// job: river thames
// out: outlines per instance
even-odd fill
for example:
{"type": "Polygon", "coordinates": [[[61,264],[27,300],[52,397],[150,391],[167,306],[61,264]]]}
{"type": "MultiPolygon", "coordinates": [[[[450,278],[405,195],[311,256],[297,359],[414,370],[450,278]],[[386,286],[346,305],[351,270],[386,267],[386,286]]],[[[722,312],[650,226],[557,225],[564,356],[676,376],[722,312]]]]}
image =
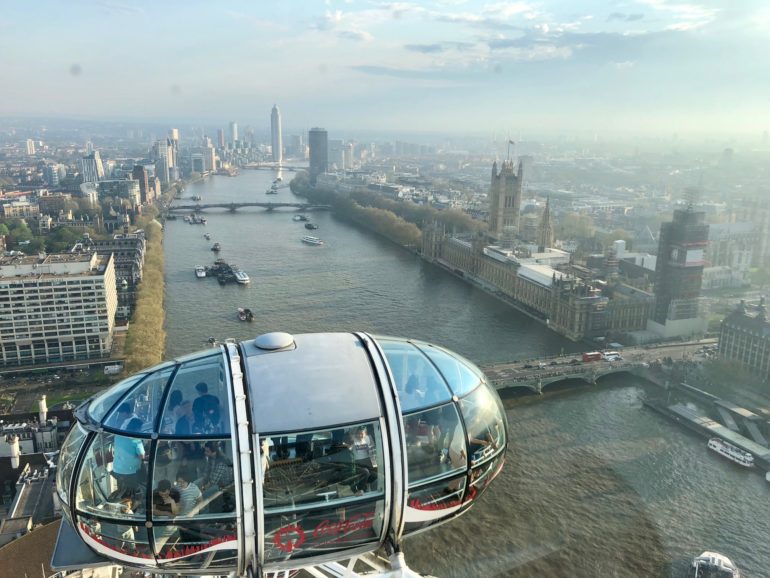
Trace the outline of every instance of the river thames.
{"type": "MultiPolygon", "coordinates": [[[[743,577],[770,576],[770,508],[764,475],[742,471],[707,452],[704,440],[691,435],[642,406],[643,396],[660,392],[636,378],[613,377],[597,386],[559,394],[515,399],[507,403],[511,437],[507,465],[480,502],[459,520],[406,541],[407,561],[415,570],[446,578],[482,576],[541,577],[683,577],[691,558],[706,549],[724,553],[741,568],[743,577]]],[[[165,223],[167,357],[176,356],[204,348],[209,337],[247,339],[265,332],[363,331],[416,338],[443,345],[480,364],[572,352],[582,349],[486,294],[383,239],[340,220],[328,212],[308,213],[325,245],[316,248],[299,241],[308,231],[292,218],[295,211],[249,208],[233,213],[211,210],[205,227],[178,220],[165,223]],[[211,264],[216,256],[209,248],[216,241],[222,245],[221,257],[240,266],[251,277],[251,284],[219,286],[215,279],[196,279],[194,266],[211,264]],[[237,307],[248,307],[256,314],[253,324],[238,321],[237,307]]],[[[245,171],[235,178],[219,176],[188,186],[180,203],[189,204],[191,195],[201,195],[201,202],[302,202],[284,186],[276,195],[264,195],[277,174],[269,171],[245,171]]],[[[284,172],[286,186],[294,174],[284,172]]]]}

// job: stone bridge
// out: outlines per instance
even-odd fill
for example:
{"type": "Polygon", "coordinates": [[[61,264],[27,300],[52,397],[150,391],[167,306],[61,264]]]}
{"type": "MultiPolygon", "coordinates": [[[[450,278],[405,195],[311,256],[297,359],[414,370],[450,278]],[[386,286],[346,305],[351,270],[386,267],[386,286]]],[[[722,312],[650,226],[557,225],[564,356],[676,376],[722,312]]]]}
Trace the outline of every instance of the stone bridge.
{"type": "Polygon", "coordinates": [[[318,210],[331,210],[331,205],[324,205],[304,203],[288,203],[254,202],[240,203],[231,202],[227,203],[212,203],[188,205],[172,205],[166,209],[170,212],[176,211],[199,212],[207,209],[218,208],[225,209],[234,213],[237,209],[247,207],[256,207],[263,208],[269,211],[276,209],[285,208],[307,211],[318,210]]]}
{"type": "Polygon", "coordinates": [[[498,391],[509,390],[516,388],[525,388],[539,394],[544,392],[547,387],[557,383],[572,380],[582,381],[588,384],[596,384],[598,380],[605,376],[625,373],[642,378],[658,385],[665,387],[667,383],[666,376],[659,370],[650,368],[649,364],[644,362],[615,362],[611,363],[595,363],[554,368],[550,366],[522,375],[507,374],[505,370],[486,369],[485,372],[491,383],[498,391]]]}

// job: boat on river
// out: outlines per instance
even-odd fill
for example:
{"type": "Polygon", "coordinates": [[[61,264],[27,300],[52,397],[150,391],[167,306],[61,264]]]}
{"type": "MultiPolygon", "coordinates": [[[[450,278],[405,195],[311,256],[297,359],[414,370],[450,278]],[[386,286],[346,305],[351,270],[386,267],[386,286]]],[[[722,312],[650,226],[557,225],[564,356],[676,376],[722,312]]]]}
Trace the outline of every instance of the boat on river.
{"type": "Polygon", "coordinates": [[[248,308],[238,308],[238,316],[240,321],[253,321],[254,317],[253,312],[248,308]]]}
{"type": "Polygon", "coordinates": [[[235,278],[236,282],[240,284],[246,284],[250,283],[250,279],[248,275],[242,270],[231,264],[231,268],[235,278]]]}
{"type": "Polygon", "coordinates": [[[740,578],[740,572],[730,559],[723,555],[715,552],[705,551],[701,555],[694,558],[692,562],[688,578],[740,578]]]}
{"type": "Polygon", "coordinates": [[[204,236],[204,237],[206,240],[210,240],[211,239],[211,235],[209,233],[205,233],[204,236]]]}
{"type": "Polygon", "coordinates": [[[215,242],[211,248],[211,250],[215,252],[219,252],[221,250],[221,246],[219,242],[215,242]]]}
{"type": "Polygon", "coordinates": [[[195,273],[197,278],[205,278],[206,276],[206,270],[204,266],[195,266],[195,273]]]}
{"type": "Polygon", "coordinates": [[[302,236],[301,241],[307,244],[314,245],[323,245],[324,242],[320,238],[313,236],[306,235],[308,236],[302,236]]]}
{"type": "Polygon", "coordinates": [[[294,221],[299,222],[304,222],[309,221],[309,218],[307,216],[303,215],[299,214],[301,215],[295,215],[293,218],[294,221]]]}
{"type": "Polygon", "coordinates": [[[193,195],[191,198],[191,200],[196,201],[201,201],[202,199],[203,198],[199,195],[193,195]]]}
{"type": "Polygon", "coordinates": [[[714,437],[709,440],[708,447],[711,450],[741,466],[750,468],[754,466],[754,456],[750,453],[719,438],[714,437]]]}
{"type": "Polygon", "coordinates": [[[306,229],[313,230],[318,229],[318,225],[313,223],[312,223],[309,222],[304,225],[306,229]]]}

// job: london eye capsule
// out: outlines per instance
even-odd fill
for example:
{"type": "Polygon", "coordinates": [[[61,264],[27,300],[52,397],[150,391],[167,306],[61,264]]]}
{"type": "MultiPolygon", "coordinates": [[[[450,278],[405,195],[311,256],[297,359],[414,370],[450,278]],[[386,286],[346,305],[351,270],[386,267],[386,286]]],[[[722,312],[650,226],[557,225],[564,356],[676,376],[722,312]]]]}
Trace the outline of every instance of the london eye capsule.
{"type": "Polygon", "coordinates": [[[477,366],[444,348],[419,341],[359,333],[267,334],[248,341],[222,344],[139,372],[84,403],[75,412],[76,420],[61,449],[56,485],[65,514],[52,564],[60,570],[107,562],[164,574],[251,575],[325,564],[385,549],[398,552],[401,538],[455,518],[469,508],[503,467],[508,424],[499,398],[477,366]]]}

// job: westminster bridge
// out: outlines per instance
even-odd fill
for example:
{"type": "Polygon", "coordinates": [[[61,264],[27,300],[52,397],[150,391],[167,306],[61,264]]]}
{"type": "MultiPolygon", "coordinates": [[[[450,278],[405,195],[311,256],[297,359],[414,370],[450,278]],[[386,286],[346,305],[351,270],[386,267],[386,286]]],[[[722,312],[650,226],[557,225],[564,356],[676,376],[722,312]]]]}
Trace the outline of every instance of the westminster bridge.
{"type": "Polygon", "coordinates": [[[668,372],[662,369],[665,359],[675,363],[693,359],[705,347],[712,346],[717,341],[713,339],[705,339],[700,341],[652,346],[628,347],[621,350],[622,359],[615,361],[602,360],[587,362],[583,362],[580,354],[567,355],[484,365],[480,367],[494,387],[499,391],[517,388],[525,388],[537,393],[543,393],[548,386],[569,380],[594,384],[601,378],[609,375],[625,373],[640,377],[662,386],[667,385],[668,372]]]}

